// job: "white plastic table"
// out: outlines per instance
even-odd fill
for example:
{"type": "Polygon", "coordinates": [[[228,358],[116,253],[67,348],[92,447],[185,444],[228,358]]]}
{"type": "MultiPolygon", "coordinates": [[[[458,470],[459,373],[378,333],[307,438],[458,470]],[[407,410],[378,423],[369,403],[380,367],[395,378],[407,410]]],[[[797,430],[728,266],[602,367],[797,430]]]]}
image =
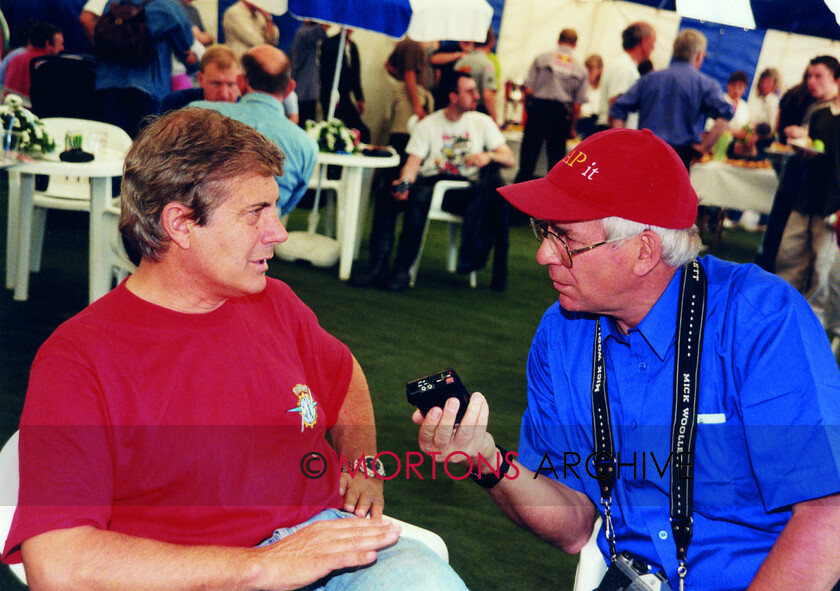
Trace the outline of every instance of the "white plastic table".
{"type": "Polygon", "coordinates": [[[744,210],[752,210],[762,213],[769,213],[772,207],[774,197],[779,181],[773,168],[755,168],[739,167],[720,161],[711,161],[706,163],[692,165],[690,172],[690,181],[698,195],[700,205],[721,207],[725,209],[744,210]]]}
{"type": "Polygon", "coordinates": [[[6,284],[7,289],[14,289],[14,300],[25,301],[28,297],[34,189],[36,174],[86,177],[90,179],[91,194],[89,243],[89,301],[91,302],[105,294],[110,289],[110,274],[102,253],[107,241],[103,235],[103,222],[105,210],[112,198],[112,177],[121,176],[124,158],[122,153],[105,151],[89,163],[72,163],[59,161],[56,154],[27,163],[18,164],[9,169],[9,190],[7,231],[6,284]]]}
{"type": "Polygon", "coordinates": [[[349,279],[353,261],[357,253],[364,217],[368,207],[373,169],[379,168],[390,168],[398,165],[400,160],[396,152],[391,149],[391,155],[386,157],[367,156],[359,154],[338,154],[319,152],[317,159],[318,164],[339,166],[343,168],[338,195],[338,210],[337,233],[340,247],[339,264],[339,279],[344,280],[349,279]]]}

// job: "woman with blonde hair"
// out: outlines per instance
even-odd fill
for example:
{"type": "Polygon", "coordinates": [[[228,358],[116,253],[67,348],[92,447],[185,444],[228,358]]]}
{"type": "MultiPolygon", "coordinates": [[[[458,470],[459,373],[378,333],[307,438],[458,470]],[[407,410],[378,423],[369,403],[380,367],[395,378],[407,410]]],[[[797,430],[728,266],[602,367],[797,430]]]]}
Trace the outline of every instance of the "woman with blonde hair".
{"type": "Polygon", "coordinates": [[[776,68],[767,68],[760,73],[756,88],[755,106],[751,108],[752,120],[752,124],[756,126],[761,123],[766,123],[771,127],[771,131],[775,133],[777,123],[780,97],[782,88],[780,75],[776,68]]]}
{"type": "Polygon", "coordinates": [[[581,112],[577,123],[575,129],[580,139],[584,139],[589,135],[598,131],[597,126],[598,116],[605,107],[602,103],[602,97],[599,88],[604,66],[601,56],[597,54],[593,54],[586,59],[584,64],[587,70],[587,92],[586,90],[587,101],[581,105],[581,112]]]}

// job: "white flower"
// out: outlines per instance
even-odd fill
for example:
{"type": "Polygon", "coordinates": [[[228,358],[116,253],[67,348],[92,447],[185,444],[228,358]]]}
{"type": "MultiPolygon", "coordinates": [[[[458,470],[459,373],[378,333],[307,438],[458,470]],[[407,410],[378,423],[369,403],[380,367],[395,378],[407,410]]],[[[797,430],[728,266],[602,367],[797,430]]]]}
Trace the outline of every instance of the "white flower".
{"type": "Polygon", "coordinates": [[[5,140],[5,134],[12,131],[15,135],[14,149],[21,152],[50,152],[55,149],[55,142],[46,132],[43,127],[43,123],[30,111],[22,107],[22,103],[19,96],[9,94],[0,107],[0,125],[4,128],[0,132],[5,140]]]}
{"type": "Polygon", "coordinates": [[[21,106],[23,102],[21,97],[15,94],[11,93],[4,98],[4,104],[12,108],[16,107],[21,106]]]}
{"type": "Polygon", "coordinates": [[[332,118],[326,121],[316,122],[310,120],[306,122],[306,133],[317,142],[321,151],[330,152],[344,152],[351,153],[355,151],[356,135],[344,125],[342,121],[336,118],[332,118]]]}

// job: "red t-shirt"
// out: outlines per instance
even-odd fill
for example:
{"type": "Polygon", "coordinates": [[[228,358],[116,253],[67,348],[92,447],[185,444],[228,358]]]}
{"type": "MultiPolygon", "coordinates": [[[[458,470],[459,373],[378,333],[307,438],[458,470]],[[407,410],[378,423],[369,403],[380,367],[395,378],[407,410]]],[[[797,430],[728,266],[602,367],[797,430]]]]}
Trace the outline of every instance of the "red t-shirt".
{"type": "Polygon", "coordinates": [[[42,49],[34,48],[12,58],[7,67],[3,84],[9,89],[22,94],[28,97],[30,94],[30,63],[33,59],[47,54],[47,49],[42,49]]]}
{"type": "Polygon", "coordinates": [[[85,525],[173,543],[253,546],[277,528],[300,523],[326,507],[340,507],[338,458],[325,439],[326,431],[333,426],[349,386],[353,361],[348,348],[321,328],[315,316],[284,283],[270,279],[262,294],[231,300],[208,314],[181,314],[139,299],[121,285],[57,329],[40,349],[33,364],[20,430],[21,482],[19,503],[4,552],[4,562],[20,562],[19,544],[30,537],[51,530],[85,525]],[[300,461],[313,451],[324,456],[328,470],[321,478],[306,478],[300,461]]]}

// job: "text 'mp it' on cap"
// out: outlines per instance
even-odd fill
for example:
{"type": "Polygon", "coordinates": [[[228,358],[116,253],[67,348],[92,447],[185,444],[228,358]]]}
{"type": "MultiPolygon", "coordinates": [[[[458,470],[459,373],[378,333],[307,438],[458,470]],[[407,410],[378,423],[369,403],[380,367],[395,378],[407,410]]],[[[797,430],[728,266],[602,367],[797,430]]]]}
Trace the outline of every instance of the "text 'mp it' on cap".
{"type": "Polygon", "coordinates": [[[534,218],[562,222],[586,221],[614,216],[649,225],[675,229],[689,229],[696,221],[698,200],[683,162],[673,149],[649,130],[611,129],[594,134],[582,141],[554,166],[546,177],[503,187],[498,190],[513,206],[534,218]]]}

